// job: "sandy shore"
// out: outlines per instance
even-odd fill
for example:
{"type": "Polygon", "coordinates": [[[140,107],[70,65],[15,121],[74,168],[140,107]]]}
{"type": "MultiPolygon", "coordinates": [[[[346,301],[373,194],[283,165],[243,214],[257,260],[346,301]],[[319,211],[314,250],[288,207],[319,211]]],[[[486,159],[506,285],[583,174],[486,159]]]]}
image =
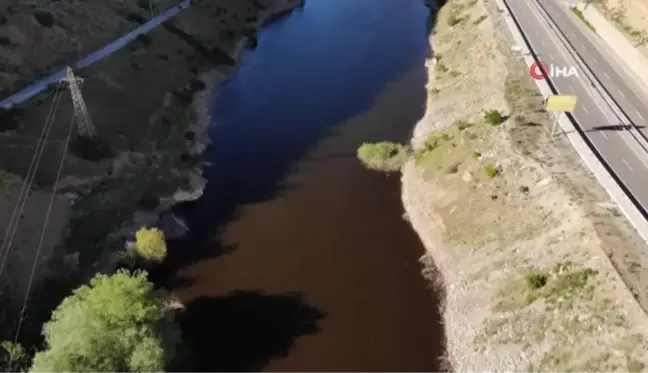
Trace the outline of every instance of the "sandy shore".
{"type": "Polygon", "coordinates": [[[402,199],[409,219],[429,252],[422,260],[444,285],[445,299],[443,310],[447,339],[448,360],[456,371],[641,371],[648,362],[648,319],[632,293],[643,294],[645,271],[634,258],[640,241],[566,141],[549,142],[546,131],[552,121],[550,115],[542,110],[541,100],[523,62],[511,50],[512,40],[492,0],[464,0],[449,3],[440,12],[432,43],[437,58],[428,62],[429,79],[427,112],[415,128],[412,141],[418,155],[403,168],[402,199]]]}

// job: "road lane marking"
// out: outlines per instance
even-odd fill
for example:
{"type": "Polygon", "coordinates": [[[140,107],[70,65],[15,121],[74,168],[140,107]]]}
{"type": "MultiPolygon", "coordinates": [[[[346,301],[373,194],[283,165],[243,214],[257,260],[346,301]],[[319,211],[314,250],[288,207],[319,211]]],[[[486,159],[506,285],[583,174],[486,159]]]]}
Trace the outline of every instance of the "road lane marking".
{"type": "Polygon", "coordinates": [[[588,113],[588,109],[584,106],[581,106],[581,107],[585,113],[588,113]]]}
{"type": "Polygon", "coordinates": [[[593,57],[591,57],[592,61],[595,63],[597,63],[597,60],[593,57]]]}
{"type": "Polygon", "coordinates": [[[625,96],[622,91],[618,90],[618,92],[624,99],[625,97],[625,96]]]}
{"type": "Polygon", "coordinates": [[[600,132],[602,136],[606,139],[608,139],[607,134],[604,132],[600,132]]]}
{"type": "Polygon", "coordinates": [[[622,159],[622,161],[628,168],[629,170],[630,168],[630,171],[634,172],[634,170],[632,168],[625,159],[622,159]]]}
{"type": "Polygon", "coordinates": [[[580,46],[584,49],[586,49],[586,48],[581,42],[580,46]]]}
{"type": "Polygon", "coordinates": [[[609,75],[605,72],[603,72],[603,74],[606,78],[610,79],[609,75]]]}
{"type": "Polygon", "coordinates": [[[641,118],[641,120],[644,120],[643,116],[641,114],[638,110],[635,110],[635,111],[639,118],[641,118]]]}

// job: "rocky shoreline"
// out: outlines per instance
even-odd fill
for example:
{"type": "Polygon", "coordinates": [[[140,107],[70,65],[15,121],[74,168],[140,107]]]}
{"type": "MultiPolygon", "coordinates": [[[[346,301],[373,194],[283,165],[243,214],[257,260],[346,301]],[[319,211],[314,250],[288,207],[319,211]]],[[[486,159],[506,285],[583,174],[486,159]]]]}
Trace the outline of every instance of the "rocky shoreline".
{"type": "MultiPolygon", "coordinates": [[[[251,40],[256,40],[256,33],[262,28],[265,23],[289,14],[294,9],[303,5],[305,0],[266,0],[265,4],[266,8],[259,17],[255,29],[255,34],[249,35],[244,35],[236,42],[234,48],[227,53],[235,62],[235,66],[222,68],[216,67],[209,71],[200,75],[200,79],[204,84],[203,89],[193,94],[191,107],[194,113],[195,121],[189,125],[188,129],[194,136],[192,140],[188,142],[187,153],[193,156],[200,157],[211,143],[208,132],[211,121],[211,107],[214,89],[221,83],[230,79],[233,73],[241,63],[242,53],[251,40]]],[[[133,216],[134,226],[129,230],[133,232],[141,226],[156,225],[162,228],[168,238],[179,238],[187,233],[186,226],[178,228],[178,224],[182,225],[178,218],[169,215],[169,211],[175,204],[196,200],[201,197],[207,182],[202,175],[202,169],[206,164],[201,161],[198,165],[185,171],[189,181],[189,186],[179,188],[171,195],[161,198],[160,206],[152,212],[140,211],[135,212],[133,216]],[[173,221],[168,220],[173,217],[173,221]]]]}

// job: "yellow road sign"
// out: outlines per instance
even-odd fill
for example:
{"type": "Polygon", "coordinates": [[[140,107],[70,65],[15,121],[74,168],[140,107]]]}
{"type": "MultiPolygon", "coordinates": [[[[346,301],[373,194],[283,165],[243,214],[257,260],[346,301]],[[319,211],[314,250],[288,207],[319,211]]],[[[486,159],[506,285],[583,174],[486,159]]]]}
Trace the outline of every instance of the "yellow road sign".
{"type": "Polygon", "coordinates": [[[573,111],[576,105],[577,101],[577,96],[573,95],[552,95],[547,98],[545,108],[547,111],[556,112],[569,112],[573,111]]]}

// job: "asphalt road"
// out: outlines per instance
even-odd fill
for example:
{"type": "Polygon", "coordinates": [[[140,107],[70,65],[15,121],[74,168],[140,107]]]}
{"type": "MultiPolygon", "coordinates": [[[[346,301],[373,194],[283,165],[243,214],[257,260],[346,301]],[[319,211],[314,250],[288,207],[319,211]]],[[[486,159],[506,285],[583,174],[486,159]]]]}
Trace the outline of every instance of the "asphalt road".
{"type": "MultiPolygon", "coordinates": [[[[572,115],[601,155],[633,196],[648,211],[648,158],[629,133],[619,128],[618,119],[596,99],[587,80],[582,76],[558,77],[551,80],[558,93],[578,96],[577,106],[572,115]]],[[[546,63],[561,66],[572,66],[573,62],[568,59],[568,52],[556,39],[550,35],[551,31],[545,24],[540,12],[530,0],[505,0],[529,41],[534,52],[546,63]]],[[[599,63],[591,66],[595,73],[602,75],[606,72],[611,80],[613,71],[604,71],[604,57],[600,57],[599,63]]],[[[567,31],[570,26],[564,26],[567,31]]]]}
{"type": "Polygon", "coordinates": [[[631,82],[631,78],[624,73],[621,62],[606,53],[607,49],[594,33],[584,25],[584,23],[573,14],[564,3],[559,3],[554,0],[533,0],[543,7],[551,18],[561,30],[572,46],[585,62],[596,74],[600,82],[621,108],[629,119],[640,129],[644,137],[648,138],[648,106],[645,95],[642,91],[631,82]]]}

